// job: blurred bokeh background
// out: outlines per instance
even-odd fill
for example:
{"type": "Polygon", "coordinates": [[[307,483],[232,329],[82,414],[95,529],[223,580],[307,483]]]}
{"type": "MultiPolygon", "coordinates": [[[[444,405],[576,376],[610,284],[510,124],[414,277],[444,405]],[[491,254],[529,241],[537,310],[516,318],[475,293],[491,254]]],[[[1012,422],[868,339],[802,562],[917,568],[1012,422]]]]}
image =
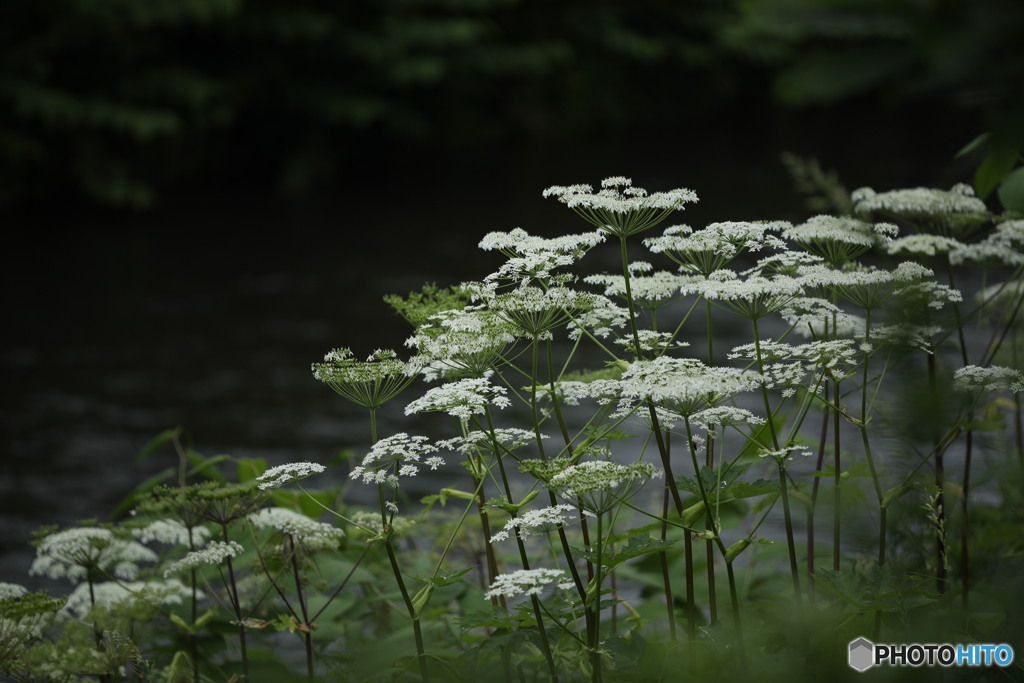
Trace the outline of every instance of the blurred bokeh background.
{"type": "Polygon", "coordinates": [[[991,181],[1015,166],[1024,142],[1024,3],[1016,0],[63,0],[5,0],[0,6],[0,220],[3,227],[4,329],[0,351],[3,403],[0,424],[0,580],[25,582],[30,531],[38,525],[105,517],[138,480],[175,462],[170,451],[137,462],[135,453],[158,432],[181,424],[188,443],[203,453],[325,462],[343,448],[366,447],[363,417],[310,377],[309,366],[333,346],[350,346],[361,356],[378,347],[400,347],[408,331],[380,298],[433,281],[445,285],[486,275],[494,260],[474,248],[485,232],[520,227],[540,235],[584,229],[565,208],[541,198],[543,188],[625,174],[652,191],[689,186],[702,200],[679,219],[698,227],[715,220],[800,219],[813,212],[779,158],[784,151],[818,161],[850,190],[977,182],[993,209],[1001,208],[991,181]],[[983,133],[989,136],[968,155],[956,152],[983,133]]]}

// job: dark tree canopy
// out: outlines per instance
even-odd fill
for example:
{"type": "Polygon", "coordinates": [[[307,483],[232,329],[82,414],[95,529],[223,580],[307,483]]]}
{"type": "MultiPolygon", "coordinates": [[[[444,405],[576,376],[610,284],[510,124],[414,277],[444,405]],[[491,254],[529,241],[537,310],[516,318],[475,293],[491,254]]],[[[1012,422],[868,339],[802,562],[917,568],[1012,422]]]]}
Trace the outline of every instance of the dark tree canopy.
{"type": "Polygon", "coordinates": [[[455,155],[482,145],[621,135],[708,120],[752,102],[776,108],[835,107],[841,121],[843,102],[864,96],[923,117],[954,109],[976,110],[979,132],[992,131],[988,147],[1008,173],[1021,149],[1024,6],[1015,0],[954,1],[878,0],[620,0],[348,0],[341,2],[299,0],[7,0],[0,13],[0,207],[39,201],[60,193],[104,205],[146,208],[172,186],[234,181],[295,197],[317,192],[344,175],[353,157],[405,144],[455,155]]]}

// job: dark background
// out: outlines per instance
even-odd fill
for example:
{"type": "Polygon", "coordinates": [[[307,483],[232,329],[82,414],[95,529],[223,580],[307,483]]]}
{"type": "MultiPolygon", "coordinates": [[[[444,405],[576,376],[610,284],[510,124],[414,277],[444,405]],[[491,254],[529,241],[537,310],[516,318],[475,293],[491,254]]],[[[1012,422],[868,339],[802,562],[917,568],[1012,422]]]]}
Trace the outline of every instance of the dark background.
{"type": "Polygon", "coordinates": [[[1024,145],[1024,3],[1015,0],[348,0],[6,0],[0,7],[0,217],[4,233],[0,522],[0,580],[27,583],[29,532],[38,525],[106,516],[139,479],[175,462],[169,449],[138,463],[134,454],[158,432],[181,424],[188,443],[204,453],[325,462],[341,449],[366,447],[364,417],[310,377],[309,365],[334,346],[351,346],[361,356],[378,347],[400,347],[409,330],[379,299],[432,280],[445,285],[487,274],[496,261],[474,247],[486,232],[520,227],[540,235],[585,229],[565,208],[540,196],[544,187],[626,175],[653,191],[689,186],[702,200],[679,219],[698,227],[710,221],[807,217],[808,210],[778,156],[788,150],[836,170],[846,187],[945,186],[982,177],[994,158],[1010,169],[1024,145]],[[989,143],[958,159],[957,150],[985,132],[989,143]]]}

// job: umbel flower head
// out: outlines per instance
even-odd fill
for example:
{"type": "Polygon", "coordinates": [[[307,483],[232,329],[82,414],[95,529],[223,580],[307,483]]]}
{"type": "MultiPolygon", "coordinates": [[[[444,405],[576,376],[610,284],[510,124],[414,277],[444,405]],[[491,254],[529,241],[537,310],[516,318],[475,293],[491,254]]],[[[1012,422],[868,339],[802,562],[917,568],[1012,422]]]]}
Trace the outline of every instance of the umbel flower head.
{"type": "Polygon", "coordinates": [[[309,462],[298,462],[285,464],[268,469],[256,478],[260,482],[259,489],[264,490],[276,488],[288,483],[299,481],[315,474],[324,472],[326,468],[321,464],[309,462]]]}
{"type": "Polygon", "coordinates": [[[490,543],[508,539],[510,534],[518,530],[519,537],[524,539],[534,534],[546,532],[565,525],[577,519],[575,507],[565,504],[557,505],[529,511],[511,519],[504,525],[503,529],[494,534],[490,539],[490,543]]]}
{"type": "Polygon", "coordinates": [[[249,516],[250,520],[256,528],[267,528],[276,530],[289,537],[307,551],[311,552],[336,549],[344,535],[344,530],[329,524],[318,522],[302,514],[286,508],[274,507],[263,509],[249,516]]]}
{"type": "Polygon", "coordinates": [[[962,235],[970,234],[990,219],[985,203],[975,196],[973,187],[959,182],[947,191],[922,187],[878,193],[867,187],[856,190],[851,194],[854,212],[859,215],[882,214],[911,221],[932,231],[962,235]]]}
{"type": "Polygon", "coordinates": [[[1013,393],[1018,393],[1024,391],[1024,375],[1018,370],[1001,366],[982,367],[974,365],[969,365],[954,371],[954,383],[957,388],[963,390],[987,390],[992,391],[1007,390],[1013,393]]]}
{"type": "Polygon", "coordinates": [[[36,543],[37,556],[29,570],[31,575],[42,575],[52,579],[67,578],[75,583],[109,574],[124,580],[133,580],[138,573],[140,562],[155,562],[157,554],[136,541],[119,538],[112,529],[97,527],[78,527],[52,533],[44,537],[36,543]]]}
{"type": "Polygon", "coordinates": [[[787,221],[766,222],[716,222],[695,233],[687,225],[679,225],[666,228],[662,236],[644,239],[644,243],[653,253],[663,253],[679,265],[683,271],[706,277],[721,269],[744,252],[784,248],[784,242],[772,233],[792,226],[787,221]]]}
{"type": "Polygon", "coordinates": [[[543,197],[554,197],[573,210],[585,220],[604,232],[622,238],[645,231],[664,220],[671,212],[683,209],[685,204],[698,201],[697,195],[691,190],[683,188],[650,194],[642,188],[633,187],[631,179],[618,176],[604,179],[601,189],[595,193],[590,185],[552,186],[544,191],[543,197]]]}
{"type": "Polygon", "coordinates": [[[166,578],[178,573],[199,568],[210,565],[219,565],[225,562],[230,558],[236,557],[244,552],[244,548],[238,543],[234,541],[212,541],[206,547],[186,554],[183,558],[168,565],[163,573],[166,578]]]}
{"type": "Polygon", "coordinates": [[[540,595],[550,584],[555,584],[562,589],[571,589],[574,585],[567,573],[563,570],[540,568],[537,569],[521,570],[496,576],[488,591],[485,595],[485,599],[502,596],[509,598],[520,596],[533,596],[540,595]]]}
{"type": "Polygon", "coordinates": [[[467,376],[481,377],[498,365],[505,349],[517,340],[518,330],[496,312],[480,306],[467,306],[461,309],[440,312],[431,316],[428,324],[420,326],[414,335],[406,341],[406,345],[417,350],[418,354],[413,360],[421,370],[426,380],[467,376]]]}
{"type": "Polygon", "coordinates": [[[530,235],[519,227],[509,232],[492,232],[485,236],[478,246],[485,251],[497,250],[508,257],[508,261],[487,279],[512,280],[525,284],[533,278],[546,281],[554,277],[552,272],[555,268],[568,266],[574,263],[595,245],[605,240],[605,235],[599,231],[587,233],[566,235],[553,238],[543,238],[530,235]]]}
{"type": "Polygon", "coordinates": [[[620,378],[622,396],[638,400],[648,399],[680,415],[686,416],[715,405],[736,394],[757,389],[763,380],[757,372],[722,366],[707,366],[697,359],[662,357],[652,360],[636,361],[630,364],[620,378]]]}
{"type": "Polygon", "coordinates": [[[806,250],[823,258],[831,264],[837,266],[852,260],[872,248],[892,240],[898,233],[897,226],[887,223],[872,224],[855,218],[818,215],[799,225],[783,230],[783,237],[796,243],[806,250]]]}
{"type": "Polygon", "coordinates": [[[651,478],[663,477],[663,471],[648,463],[640,462],[624,465],[605,460],[592,460],[574,465],[551,477],[548,482],[548,487],[560,496],[583,510],[599,515],[612,509],[622,500],[627,498],[651,478]]]}
{"type": "Polygon", "coordinates": [[[487,378],[470,378],[448,383],[428,390],[426,394],[407,405],[404,413],[408,414],[427,412],[442,412],[461,420],[469,420],[472,416],[484,414],[487,407],[493,405],[499,408],[509,407],[510,402],[506,395],[508,391],[503,387],[492,385],[487,378]]]}
{"type": "Polygon", "coordinates": [[[430,443],[428,437],[418,436],[411,436],[405,433],[398,433],[392,436],[379,440],[358,466],[351,471],[350,478],[369,484],[388,484],[393,487],[398,487],[400,476],[410,477],[417,475],[421,466],[426,465],[433,471],[445,463],[442,457],[429,455],[438,449],[430,443]]]}
{"type": "Polygon", "coordinates": [[[377,350],[363,362],[355,360],[349,348],[339,348],[326,353],[323,363],[313,363],[312,370],[315,378],[324,382],[340,395],[357,404],[371,409],[380,407],[396,396],[412,382],[418,371],[417,366],[399,360],[393,351],[377,350]]]}

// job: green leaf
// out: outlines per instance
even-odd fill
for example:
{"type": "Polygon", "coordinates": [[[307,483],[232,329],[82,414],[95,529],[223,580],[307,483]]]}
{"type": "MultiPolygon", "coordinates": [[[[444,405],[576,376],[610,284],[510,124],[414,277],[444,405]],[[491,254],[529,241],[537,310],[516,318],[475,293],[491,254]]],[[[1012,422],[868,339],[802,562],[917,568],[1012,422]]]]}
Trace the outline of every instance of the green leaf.
{"type": "Polygon", "coordinates": [[[183,432],[181,426],[165,430],[155,437],[142,448],[136,456],[136,462],[140,462],[146,459],[155,452],[171,442],[183,432]]]}
{"type": "Polygon", "coordinates": [[[135,487],[133,491],[122,499],[117,505],[111,514],[111,518],[115,519],[120,517],[133,507],[141,496],[147,493],[156,487],[169,481],[174,479],[176,472],[176,468],[166,468],[160,472],[146,479],[135,487]]]}
{"type": "Polygon", "coordinates": [[[991,133],[987,132],[976,137],[970,142],[957,152],[954,158],[959,158],[969,154],[983,147],[987,143],[991,136],[991,133]]]}
{"type": "MultiPolygon", "coordinates": [[[[645,554],[663,551],[675,544],[679,539],[666,540],[652,539],[648,536],[635,535],[630,537],[626,545],[617,551],[614,546],[603,549],[601,561],[602,565],[610,569],[628,560],[645,554]]],[[[592,562],[597,562],[597,553],[595,548],[581,549],[581,557],[592,562]]]]}
{"type": "Polygon", "coordinates": [[[215,466],[228,459],[228,455],[219,455],[208,458],[194,450],[188,449],[185,455],[194,468],[186,472],[186,477],[196,476],[201,474],[212,480],[222,483],[227,483],[227,479],[215,466]]]}
{"type": "Polygon", "coordinates": [[[974,180],[975,189],[979,198],[986,199],[996,187],[1003,183],[1016,164],[1020,153],[1014,148],[1003,146],[991,147],[989,153],[975,171],[974,180]]]}
{"type": "Polygon", "coordinates": [[[1011,211],[1024,211],[1024,167],[1014,170],[1004,177],[998,188],[997,193],[1000,201],[1006,210],[1011,211]]]}
{"type": "Polygon", "coordinates": [[[259,458],[242,458],[237,462],[236,473],[237,479],[239,483],[245,483],[255,479],[266,471],[268,467],[265,459],[259,458]]]}
{"type": "Polygon", "coordinates": [[[411,576],[414,580],[437,587],[442,587],[456,584],[461,581],[463,576],[476,567],[470,567],[464,569],[441,572],[434,576],[427,577],[419,576],[411,576]]]}

